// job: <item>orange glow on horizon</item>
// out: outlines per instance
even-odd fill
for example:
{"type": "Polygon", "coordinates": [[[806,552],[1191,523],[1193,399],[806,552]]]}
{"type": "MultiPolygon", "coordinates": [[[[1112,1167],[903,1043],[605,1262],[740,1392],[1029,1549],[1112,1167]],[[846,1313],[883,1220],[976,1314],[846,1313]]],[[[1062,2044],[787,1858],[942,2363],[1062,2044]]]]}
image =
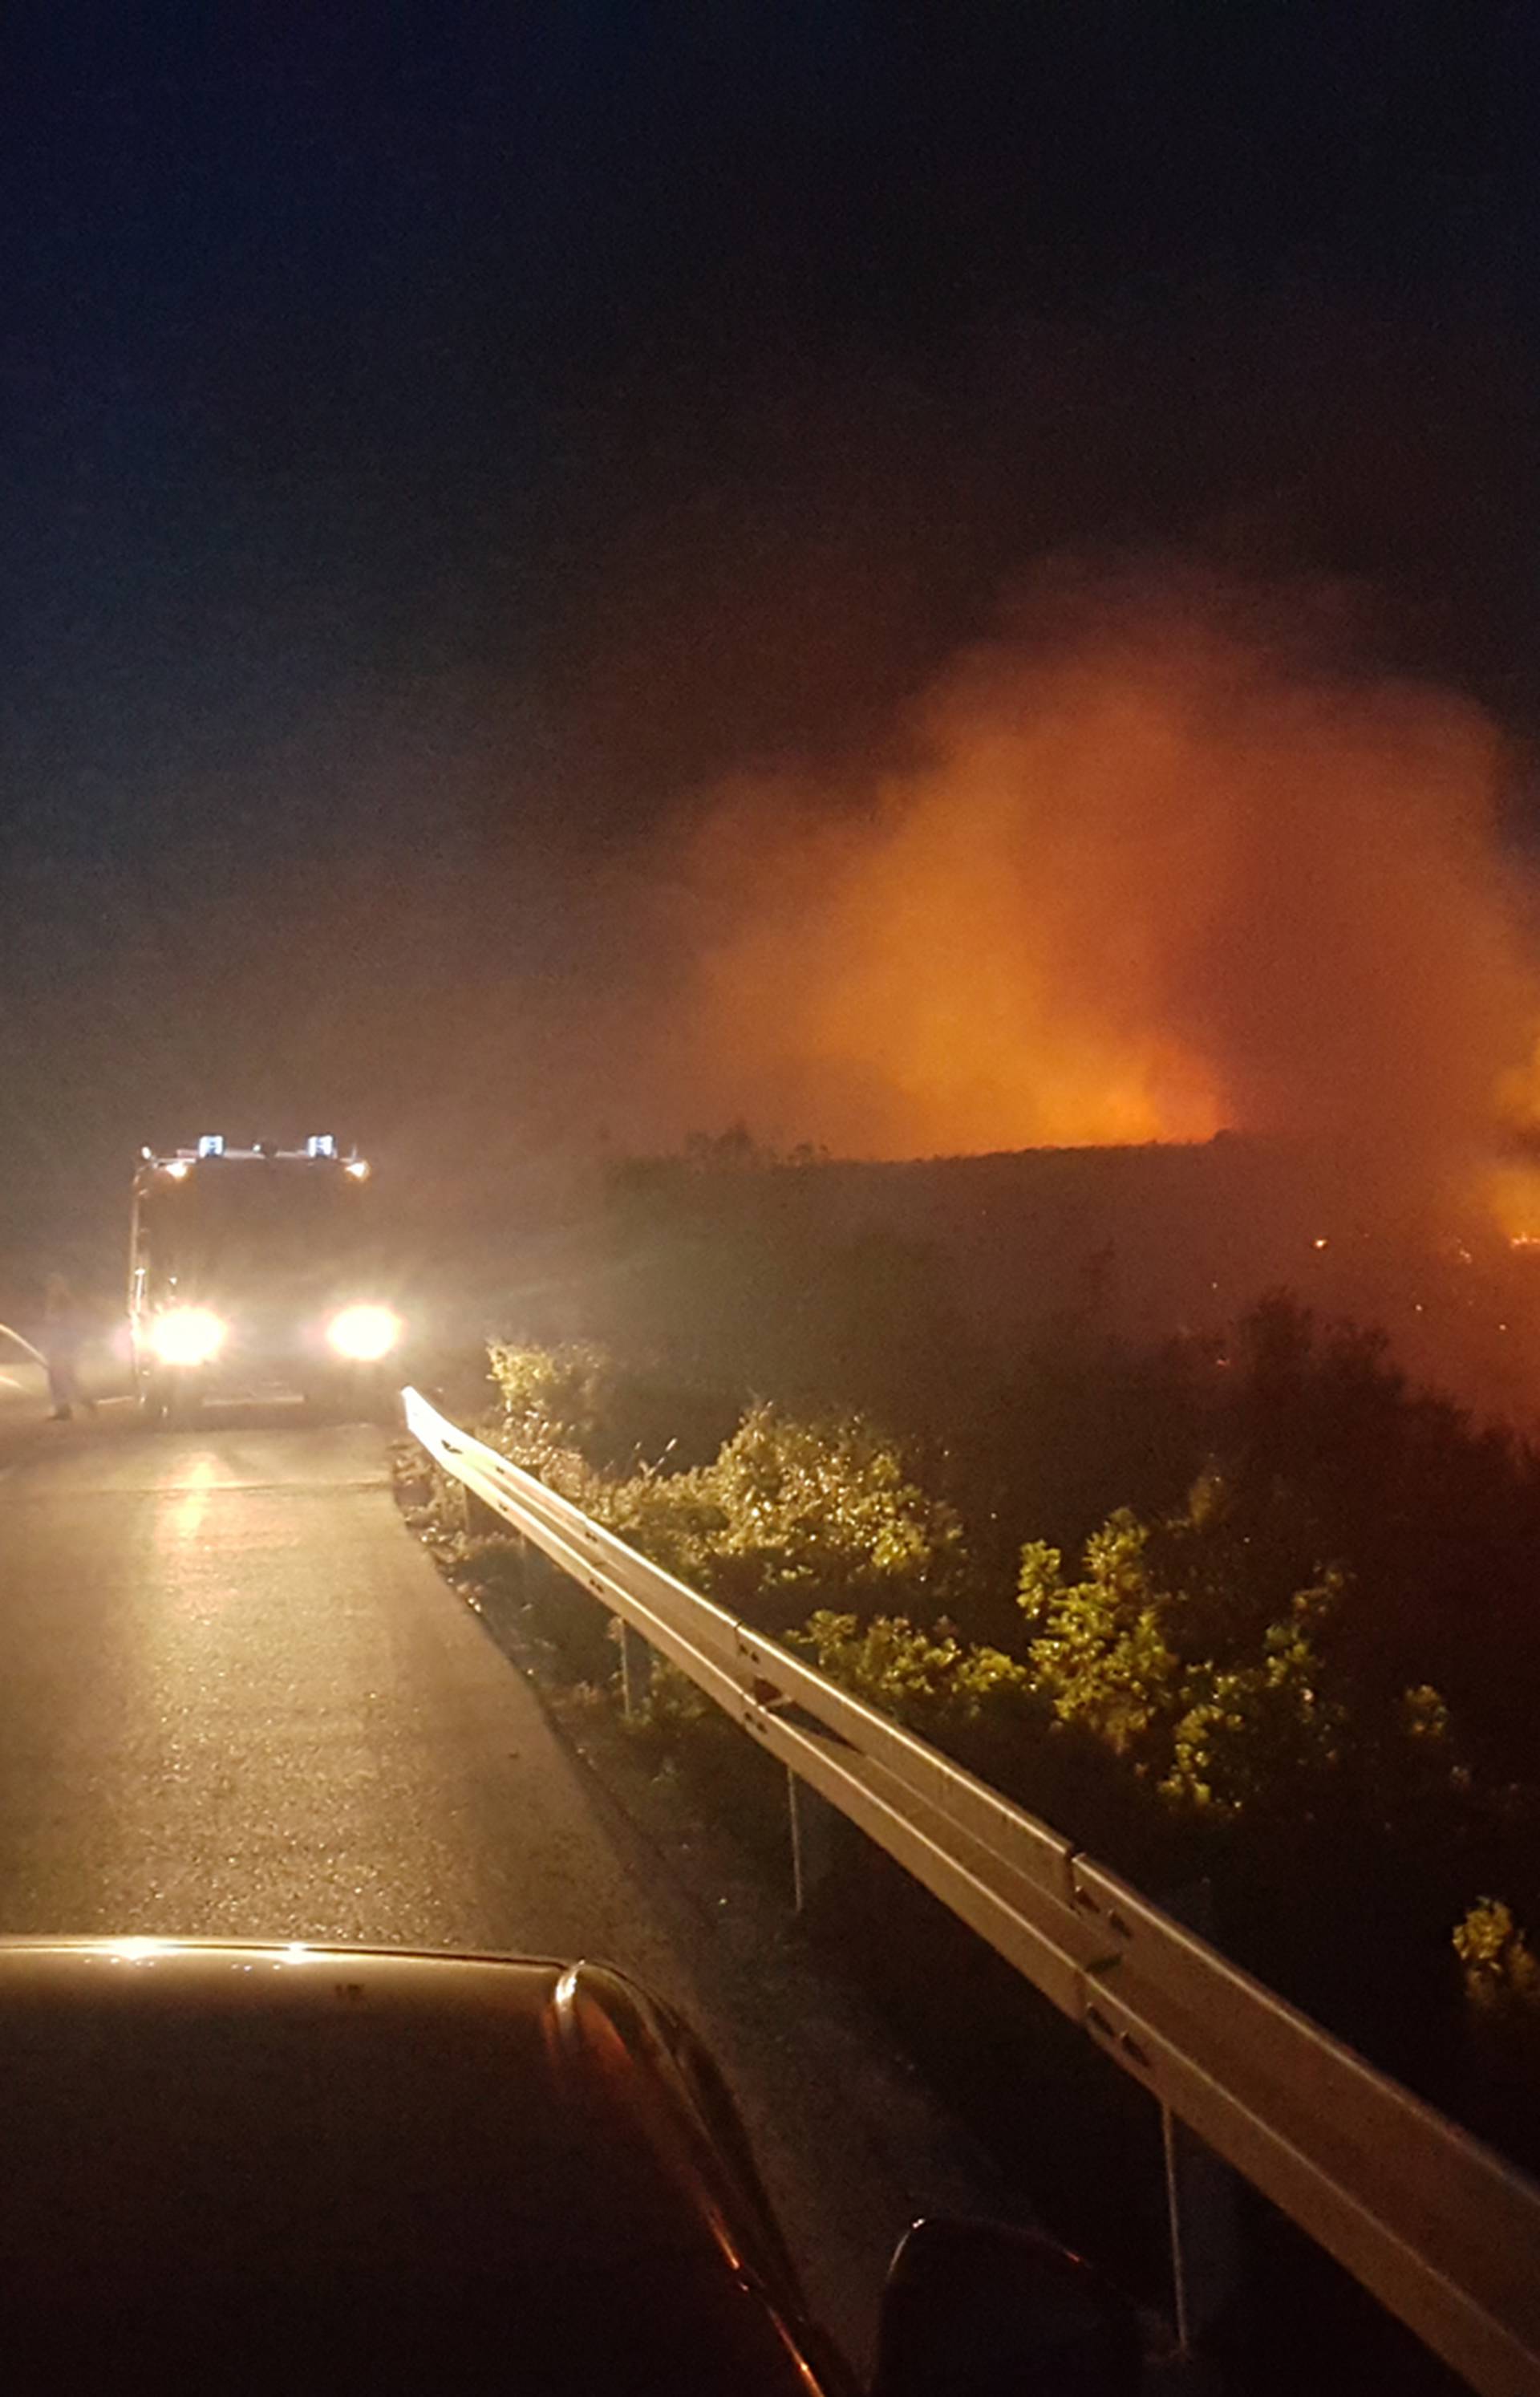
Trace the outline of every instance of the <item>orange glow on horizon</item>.
{"type": "Polygon", "coordinates": [[[1206,1140],[1222,1128],[1307,1141],[1354,1158],[1373,1185],[1453,1205],[1487,1167],[1503,1113],[1526,1110],[1540,1011],[1540,979],[1526,948],[1517,867],[1501,853],[1494,826],[1502,750],[1489,723],[1462,702],[1418,687],[1353,685],[1232,637],[1204,608],[1119,602],[1079,637],[979,650],[943,678],[908,730],[917,763],[832,797],[803,779],[745,780],[719,793],[690,837],[680,894],[697,966],[664,1030],[667,1075],[699,1123],[743,1118],[771,1140],[818,1143],[837,1155],[900,1158],[1032,1147],[1206,1140]]]}
{"type": "Polygon", "coordinates": [[[1482,1196],[1498,1229],[1515,1250],[1540,1246],[1540,1159],[1533,1163],[1510,1162],[1490,1171],[1482,1179],[1482,1196]]]}

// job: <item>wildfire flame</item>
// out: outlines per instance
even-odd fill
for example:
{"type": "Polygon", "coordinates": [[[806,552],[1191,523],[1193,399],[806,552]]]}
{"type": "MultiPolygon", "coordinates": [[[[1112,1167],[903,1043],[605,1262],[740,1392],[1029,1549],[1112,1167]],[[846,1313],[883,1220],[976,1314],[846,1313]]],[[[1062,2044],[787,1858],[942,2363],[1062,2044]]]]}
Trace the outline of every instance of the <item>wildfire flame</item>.
{"type": "Polygon", "coordinates": [[[692,930],[698,964],[667,1025],[668,1076],[696,1123],[747,1114],[757,1128],[850,1155],[911,1156],[1027,1146],[1207,1138],[1221,1126],[1323,1144],[1378,1182],[1466,1197],[1491,1165],[1500,1117],[1533,1115],[1540,980],[1524,937],[1520,877],[1497,837],[1503,744],[1474,707],[1422,686],[1352,681],[1281,645],[1237,636],[1211,600],[1124,593],[1054,636],[993,644],[955,664],[904,728],[907,762],[831,799],[811,779],[749,779],[716,795],[690,832],[677,928],[692,930]]]}

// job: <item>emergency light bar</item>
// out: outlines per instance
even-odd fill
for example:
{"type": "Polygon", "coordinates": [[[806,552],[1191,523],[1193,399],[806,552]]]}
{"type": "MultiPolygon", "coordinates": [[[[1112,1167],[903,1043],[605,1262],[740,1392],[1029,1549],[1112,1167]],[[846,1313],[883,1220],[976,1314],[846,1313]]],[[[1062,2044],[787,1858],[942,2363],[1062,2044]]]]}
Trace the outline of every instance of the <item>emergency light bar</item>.
{"type": "Polygon", "coordinates": [[[216,1161],[227,1164],[251,1162],[339,1164],[349,1177],[362,1182],[370,1172],[368,1162],[359,1157],[355,1145],[343,1157],[334,1134],[308,1135],[302,1147],[284,1148],[255,1141],[249,1147],[232,1147],[222,1134],[199,1134],[195,1147],[185,1147],[159,1156],[148,1145],[141,1145],[140,1155],[143,1168],[182,1179],[195,1164],[216,1161]]]}

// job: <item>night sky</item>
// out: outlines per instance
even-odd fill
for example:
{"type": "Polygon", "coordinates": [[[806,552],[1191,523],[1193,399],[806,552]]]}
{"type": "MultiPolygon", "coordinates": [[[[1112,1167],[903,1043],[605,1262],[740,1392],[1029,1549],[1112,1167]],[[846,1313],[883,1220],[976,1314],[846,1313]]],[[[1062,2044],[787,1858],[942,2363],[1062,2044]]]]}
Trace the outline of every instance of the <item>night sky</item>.
{"type": "MultiPolygon", "coordinates": [[[[552,8],[15,10],[6,33],[0,179],[0,1246],[27,1249],[113,1212],[137,1141],[335,1129],[412,1162],[594,1134],[564,1033],[598,995],[623,1044],[631,967],[613,937],[616,875],[668,872],[679,807],[734,771],[812,761],[834,779],[884,741],[896,708],[1047,562],[1173,556],[1255,584],[1332,589],[1355,655],[1473,698],[1526,750],[1540,728],[1536,654],[1536,16],[1528,7],[1227,7],[579,6],[552,8]]],[[[1520,770],[1508,803],[1517,844],[1540,828],[1520,770]]]]}

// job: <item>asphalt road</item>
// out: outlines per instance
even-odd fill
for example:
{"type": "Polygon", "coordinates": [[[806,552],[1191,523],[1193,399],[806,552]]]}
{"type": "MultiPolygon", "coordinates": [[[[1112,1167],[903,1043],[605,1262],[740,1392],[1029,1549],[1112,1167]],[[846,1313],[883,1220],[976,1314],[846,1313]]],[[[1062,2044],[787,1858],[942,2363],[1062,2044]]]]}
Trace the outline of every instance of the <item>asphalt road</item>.
{"type": "Polygon", "coordinates": [[[850,2350],[865,2350],[880,2266],[907,2218],[929,2206],[978,2203],[966,2153],[921,2102],[852,2048],[850,2029],[811,1978],[788,2000],[785,1956],[765,1975],[742,1936],[680,1881],[554,1729],[533,1691],[496,1649],[406,1529],[389,1491],[383,1436],[364,1428],[302,1429],[275,1413],[213,1411],[208,1429],[174,1437],[142,1432],[111,1405],[91,1420],[53,1426],[13,1406],[0,1426],[0,1930],[341,1940],[608,1959],[637,1974],[677,2003],[714,2044],[736,2089],[817,2306],[850,2350]]]}

